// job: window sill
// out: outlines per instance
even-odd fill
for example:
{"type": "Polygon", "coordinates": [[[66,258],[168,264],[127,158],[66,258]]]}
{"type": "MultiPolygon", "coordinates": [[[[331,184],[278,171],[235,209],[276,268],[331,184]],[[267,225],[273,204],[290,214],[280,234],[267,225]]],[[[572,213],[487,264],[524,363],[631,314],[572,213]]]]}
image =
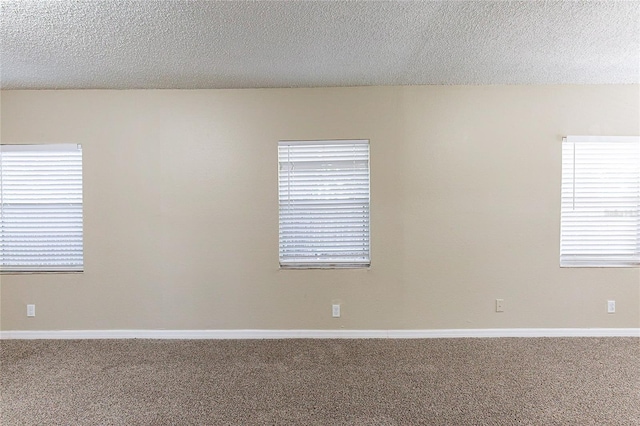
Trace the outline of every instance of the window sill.
{"type": "Polygon", "coordinates": [[[85,270],[77,271],[72,271],[0,271],[0,275],[26,275],[47,274],[83,274],[85,270]]]}
{"type": "Polygon", "coordinates": [[[369,264],[348,264],[326,265],[315,265],[305,264],[303,265],[280,265],[279,268],[281,270],[298,270],[321,269],[325,269],[323,270],[332,269],[370,269],[371,265],[369,264]]]}

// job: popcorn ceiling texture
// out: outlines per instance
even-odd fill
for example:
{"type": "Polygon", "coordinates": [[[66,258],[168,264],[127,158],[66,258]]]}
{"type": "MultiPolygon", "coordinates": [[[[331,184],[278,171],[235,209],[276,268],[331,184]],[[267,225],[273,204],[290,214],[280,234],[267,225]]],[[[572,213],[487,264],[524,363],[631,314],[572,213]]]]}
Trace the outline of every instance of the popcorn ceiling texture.
{"type": "Polygon", "coordinates": [[[447,2],[312,2],[100,1],[64,1],[58,2],[3,0],[1,4],[1,88],[6,89],[106,88],[113,89],[146,88],[240,88],[442,84],[619,84],[640,82],[640,2],[541,2],[447,2]]]}

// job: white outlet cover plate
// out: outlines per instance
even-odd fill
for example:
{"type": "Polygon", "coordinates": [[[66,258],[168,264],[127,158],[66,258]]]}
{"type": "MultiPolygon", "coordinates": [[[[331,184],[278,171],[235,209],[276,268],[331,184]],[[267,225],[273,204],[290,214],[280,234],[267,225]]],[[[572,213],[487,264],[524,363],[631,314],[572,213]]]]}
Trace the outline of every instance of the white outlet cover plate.
{"type": "Polygon", "coordinates": [[[332,317],[334,317],[335,318],[340,317],[340,305],[338,304],[333,304],[332,307],[332,317]]]}

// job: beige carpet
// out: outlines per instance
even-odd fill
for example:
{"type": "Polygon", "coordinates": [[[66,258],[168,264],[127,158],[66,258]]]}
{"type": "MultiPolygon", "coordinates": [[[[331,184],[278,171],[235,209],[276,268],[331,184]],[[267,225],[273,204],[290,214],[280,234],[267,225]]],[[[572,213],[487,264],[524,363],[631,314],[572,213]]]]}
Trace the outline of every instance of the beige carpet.
{"type": "Polygon", "coordinates": [[[511,338],[501,339],[357,340],[252,340],[230,341],[120,340],[34,341],[0,341],[1,425],[223,425],[227,424],[354,425],[640,425],[640,338],[511,338]]]}

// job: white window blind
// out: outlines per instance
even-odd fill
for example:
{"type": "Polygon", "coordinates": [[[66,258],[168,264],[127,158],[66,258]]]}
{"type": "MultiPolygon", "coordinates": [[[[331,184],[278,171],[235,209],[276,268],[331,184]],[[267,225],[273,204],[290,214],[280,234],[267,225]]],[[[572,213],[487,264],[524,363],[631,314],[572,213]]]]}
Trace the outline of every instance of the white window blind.
{"type": "Polygon", "coordinates": [[[589,137],[569,136],[562,143],[561,235],[560,265],[570,267],[627,267],[640,265],[640,137],[589,137]]]}
{"type": "Polygon", "coordinates": [[[83,271],[83,210],[82,187],[82,151],[79,145],[58,144],[54,145],[0,145],[0,272],[28,272],[83,271]]]}
{"type": "Polygon", "coordinates": [[[280,141],[278,148],[279,174],[279,258],[281,267],[364,267],[370,264],[369,206],[370,200],[369,157],[369,141],[365,140],[333,141],[280,141]]]}

